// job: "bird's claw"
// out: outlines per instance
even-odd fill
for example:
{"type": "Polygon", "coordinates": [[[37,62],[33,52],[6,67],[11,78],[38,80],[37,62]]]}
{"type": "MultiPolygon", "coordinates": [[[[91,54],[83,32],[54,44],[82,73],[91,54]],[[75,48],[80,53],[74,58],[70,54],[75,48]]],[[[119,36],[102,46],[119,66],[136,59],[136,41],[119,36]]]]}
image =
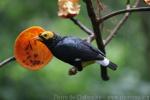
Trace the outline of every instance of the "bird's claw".
{"type": "Polygon", "coordinates": [[[68,73],[70,76],[73,75],[77,74],[77,68],[73,67],[69,69],[68,73]]]}

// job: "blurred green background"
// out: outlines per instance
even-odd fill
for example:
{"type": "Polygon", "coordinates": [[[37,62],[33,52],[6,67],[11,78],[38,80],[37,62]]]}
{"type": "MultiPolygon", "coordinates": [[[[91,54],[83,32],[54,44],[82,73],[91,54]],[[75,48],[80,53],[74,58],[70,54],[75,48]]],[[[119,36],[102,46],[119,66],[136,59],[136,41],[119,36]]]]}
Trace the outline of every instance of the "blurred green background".
{"type": "MultiPolygon", "coordinates": [[[[99,66],[96,64],[87,67],[81,72],[74,76],[68,76],[68,70],[71,66],[60,61],[55,58],[46,66],[42,69],[38,71],[30,71],[24,68],[17,63],[13,62],[7,65],[0,69],[0,100],[49,100],[58,96],[65,96],[69,95],[76,96],[80,95],[85,96],[85,95],[92,96],[140,96],[148,96],[150,92],[150,41],[149,43],[150,35],[150,12],[145,12],[141,13],[133,13],[132,15],[123,27],[119,30],[118,34],[111,42],[106,48],[107,56],[109,58],[119,66],[118,71],[113,71],[109,70],[110,80],[106,82],[101,79],[100,75],[99,66]]],[[[74,36],[82,38],[86,38],[88,36],[68,19],[63,19],[57,16],[57,0],[0,0],[0,62],[7,58],[13,55],[13,49],[14,41],[21,31],[31,26],[37,25],[42,27],[48,30],[51,30],[59,33],[63,36],[68,35],[74,36]]],[[[107,0],[103,0],[105,5],[105,10],[102,12],[105,14],[118,9],[123,9],[125,6],[125,0],[119,0],[115,1],[107,0]]],[[[121,16],[110,19],[103,24],[103,37],[105,38],[113,28],[122,16],[121,16]]],[[[90,28],[91,26],[89,18],[87,17],[86,6],[82,1],[81,4],[81,10],[80,14],[77,18],[87,26],[90,28]]],[[[95,42],[92,43],[95,45],[95,42]]],[[[133,4],[134,0],[132,0],[133,4]]]]}

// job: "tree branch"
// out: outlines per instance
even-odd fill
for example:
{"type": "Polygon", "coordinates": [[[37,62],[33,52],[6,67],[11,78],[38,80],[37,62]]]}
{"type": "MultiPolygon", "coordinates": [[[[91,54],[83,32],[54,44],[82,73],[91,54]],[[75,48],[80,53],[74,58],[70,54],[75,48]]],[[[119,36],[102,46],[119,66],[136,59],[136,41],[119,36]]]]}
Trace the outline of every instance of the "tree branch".
{"type": "Polygon", "coordinates": [[[84,39],[89,43],[92,42],[95,38],[95,36],[92,30],[91,30],[84,25],[78,20],[74,18],[70,18],[70,20],[74,22],[74,25],[75,23],[78,27],[89,35],[87,38],[88,39],[84,39]]]}
{"type": "Polygon", "coordinates": [[[133,8],[135,8],[139,5],[140,1],[141,0],[136,0],[135,4],[134,4],[133,8]]]}
{"type": "Polygon", "coordinates": [[[0,63],[0,68],[9,63],[16,60],[14,56],[10,57],[1,62],[0,63]]]}
{"type": "MultiPolygon", "coordinates": [[[[104,42],[105,47],[112,39],[117,33],[117,32],[126,21],[128,18],[130,14],[129,12],[127,13],[125,13],[125,15],[123,17],[117,24],[107,37],[104,42]]],[[[130,9],[130,0],[127,0],[126,9],[130,9]]]]}
{"type": "Polygon", "coordinates": [[[95,34],[93,32],[93,31],[88,28],[84,25],[78,20],[74,18],[70,18],[70,20],[74,22],[74,24],[76,24],[78,26],[80,26],[78,27],[89,35],[95,34]]]}
{"type": "MultiPolygon", "coordinates": [[[[88,13],[88,15],[91,21],[95,36],[97,45],[100,50],[105,54],[105,50],[102,38],[101,32],[99,27],[100,23],[99,25],[95,12],[93,7],[92,2],[91,0],[85,0],[86,5],[87,7],[86,6],[88,13]]],[[[106,67],[101,66],[101,75],[103,80],[109,80],[109,79],[106,67]]]]}
{"type": "Polygon", "coordinates": [[[136,8],[124,9],[121,10],[115,11],[107,15],[106,15],[100,19],[99,20],[98,22],[101,23],[108,19],[120,14],[122,14],[128,12],[135,12],[146,11],[150,11],[150,7],[140,7],[136,8]]]}
{"type": "MultiPolygon", "coordinates": [[[[119,21],[115,27],[107,37],[105,41],[104,42],[105,47],[112,39],[117,33],[117,32],[126,21],[128,18],[130,14],[131,16],[131,12],[129,12],[125,13],[125,14],[121,20],[119,21]]],[[[126,9],[130,9],[130,0],[127,0],[127,2],[126,9]]],[[[139,2],[139,0],[137,0],[134,5],[133,8],[136,8],[138,6],[139,2]]]]}
{"type": "Polygon", "coordinates": [[[97,2],[99,9],[99,13],[102,9],[103,11],[103,6],[100,0],[97,0],[97,2]]]}
{"type": "Polygon", "coordinates": [[[113,30],[111,32],[106,39],[105,41],[104,39],[104,45],[106,46],[112,39],[117,33],[117,32],[126,21],[128,18],[130,14],[128,13],[126,13],[123,17],[117,24],[113,30]]]}

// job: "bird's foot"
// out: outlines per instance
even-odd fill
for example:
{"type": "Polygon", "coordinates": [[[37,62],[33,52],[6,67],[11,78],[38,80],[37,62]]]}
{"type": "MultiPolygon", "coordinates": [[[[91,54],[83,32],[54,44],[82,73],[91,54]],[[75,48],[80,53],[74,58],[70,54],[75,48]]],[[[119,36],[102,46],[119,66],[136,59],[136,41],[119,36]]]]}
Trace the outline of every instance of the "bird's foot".
{"type": "Polygon", "coordinates": [[[82,65],[81,67],[73,67],[69,69],[68,73],[69,75],[73,75],[77,74],[78,71],[82,71],[83,69],[82,65]]]}
{"type": "Polygon", "coordinates": [[[70,76],[73,75],[77,74],[78,69],[75,67],[73,67],[69,69],[68,73],[70,76]]]}

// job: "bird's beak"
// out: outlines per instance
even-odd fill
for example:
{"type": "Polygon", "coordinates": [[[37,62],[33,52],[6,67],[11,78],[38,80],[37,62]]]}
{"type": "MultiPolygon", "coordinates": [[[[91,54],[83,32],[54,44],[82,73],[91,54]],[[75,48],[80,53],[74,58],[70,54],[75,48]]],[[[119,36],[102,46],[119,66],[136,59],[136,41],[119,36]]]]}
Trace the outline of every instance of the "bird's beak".
{"type": "Polygon", "coordinates": [[[34,36],[34,39],[42,42],[43,40],[40,36],[36,36],[35,38],[34,36]]]}

